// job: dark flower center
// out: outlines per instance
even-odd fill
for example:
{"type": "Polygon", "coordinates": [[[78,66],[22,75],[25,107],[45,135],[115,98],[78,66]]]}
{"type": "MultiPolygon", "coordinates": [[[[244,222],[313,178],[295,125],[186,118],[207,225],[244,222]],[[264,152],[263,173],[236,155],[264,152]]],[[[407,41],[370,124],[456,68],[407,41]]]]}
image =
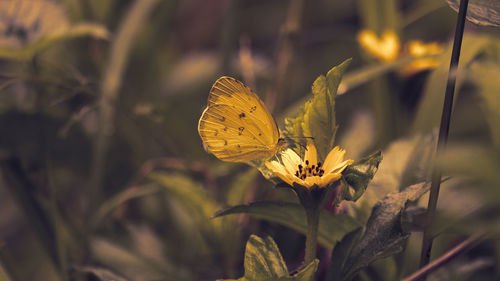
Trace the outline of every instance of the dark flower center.
{"type": "Polygon", "coordinates": [[[324,171],[321,167],[321,162],[318,162],[317,165],[313,165],[309,166],[310,163],[307,159],[305,162],[305,167],[299,164],[295,174],[296,177],[301,179],[304,180],[308,177],[313,176],[323,176],[324,172],[324,171]]]}

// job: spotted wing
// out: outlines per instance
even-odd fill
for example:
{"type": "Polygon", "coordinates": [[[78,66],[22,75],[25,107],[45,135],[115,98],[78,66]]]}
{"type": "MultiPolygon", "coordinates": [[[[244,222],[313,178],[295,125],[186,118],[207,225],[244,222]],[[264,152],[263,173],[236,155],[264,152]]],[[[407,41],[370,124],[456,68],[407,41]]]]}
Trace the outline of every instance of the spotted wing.
{"type": "Polygon", "coordinates": [[[279,133],[277,125],[274,119],[270,113],[267,107],[264,103],[251,89],[241,82],[231,77],[224,76],[218,79],[211,88],[207,104],[208,107],[215,104],[223,104],[235,107],[235,109],[241,113],[244,113],[244,117],[240,119],[243,121],[247,120],[258,125],[263,134],[264,142],[268,145],[276,144],[279,137],[279,133]]]}
{"type": "Polygon", "coordinates": [[[279,131],[275,122],[264,103],[260,100],[258,96],[242,83],[230,77],[222,77],[216,81],[212,87],[208,100],[208,105],[200,119],[198,129],[200,135],[206,148],[221,160],[235,162],[247,162],[252,160],[269,158],[276,153],[279,135],[279,131]]]}

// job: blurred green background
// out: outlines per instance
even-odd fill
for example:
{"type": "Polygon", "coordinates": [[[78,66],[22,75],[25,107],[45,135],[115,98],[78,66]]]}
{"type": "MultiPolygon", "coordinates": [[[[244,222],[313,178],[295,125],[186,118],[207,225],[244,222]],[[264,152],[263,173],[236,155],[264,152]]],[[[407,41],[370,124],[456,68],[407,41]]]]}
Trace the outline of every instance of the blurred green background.
{"type": "MultiPolygon", "coordinates": [[[[260,0],[161,0],[59,0],[0,0],[0,255],[0,280],[210,280],[242,277],[244,245],[250,234],[272,235],[292,271],[302,262],[304,236],[282,225],[241,214],[213,219],[209,218],[222,207],[262,200],[296,201],[290,191],[273,188],[256,170],[245,165],[222,162],[204,151],[196,128],[212,83],[223,74],[245,81],[267,103],[281,128],[285,117],[292,117],[308,96],[313,79],[348,58],[353,58],[336,102],[337,141],[354,160],[380,148],[385,156],[379,171],[362,200],[344,205],[344,210],[363,223],[374,204],[386,194],[427,178],[442,106],[456,14],[443,0],[368,0],[348,1],[260,0]],[[379,36],[388,29],[397,33],[401,46],[397,59],[384,63],[361,47],[356,36],[362,30],[371,30],[379,36]],[[440,65],[435,68],[409,73],[401,70],[413,59],[405,47],[410,40],[439,43],[445,52],[433,57],[440,65]]],[[[438,237],[433,254],[437,257],[467,235],[484,230],[498,232],[500,149],[500,42],[498,29],[467,23],[458,75],[457,93],[451,127],[449,148],[437,161],[452,180],[445,182],[440,200],[438,237]]],[[[494,238],[483,243],[436,274],[433,280],[498,280],[500,245],[494,238]]],[[[375,262],[355,280],[398,280],[416,270],[421,237],[415,230],[403,254],[375,262]]],[[[319,258],[327,260],[329,250],[320,250],[319,258]]],[[[425,198],[412,209],[417,211],[427,203],[425,198]]]]}

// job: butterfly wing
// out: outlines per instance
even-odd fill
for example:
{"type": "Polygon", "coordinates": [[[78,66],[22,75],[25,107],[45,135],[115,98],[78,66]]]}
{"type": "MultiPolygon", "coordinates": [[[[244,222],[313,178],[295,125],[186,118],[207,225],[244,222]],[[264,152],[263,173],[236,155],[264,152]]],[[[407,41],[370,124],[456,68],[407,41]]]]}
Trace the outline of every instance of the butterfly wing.
{"type": "Polygon", "coordinates": [[[206,148],[221,160],[235,162],[247,162],[252,160],[269,158],[276,153],[279,136],[279,132],[275,121],[265,105],[259,97],[246,86],[235,79],[228,77],[221,77],[213,85],[208,98],[208,104],[199,121],[198,130],[201,137],[206,148]]]}

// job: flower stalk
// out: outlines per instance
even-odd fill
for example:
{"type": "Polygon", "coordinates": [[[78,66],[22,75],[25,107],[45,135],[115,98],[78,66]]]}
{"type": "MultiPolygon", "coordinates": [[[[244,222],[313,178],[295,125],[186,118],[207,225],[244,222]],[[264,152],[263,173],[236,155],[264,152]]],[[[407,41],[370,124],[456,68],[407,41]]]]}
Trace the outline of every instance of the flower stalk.
{"type": "Polygon", "coordinates": [[[304,265],[306,265],[313,261],[316,257],[317,243],[318,230],[319,224],[319,220],[320,212],[321,208],[305,208],[306,213],[307,225],[306,241],[305,250],[304,265]]]}
{"type": "Polygon", "coordinates": [[[337,190],[338,185],[335,183],[324,188],[314,187],[307,189],[302,187],[302,191],[296,184],[293,188],[300,200],[302,205],[305,208],[307,227],[305,249],[304,266],[310,263],[316,258],[317,242],[319,223],[320,214],[328,200],[334,191],[337,190]]]}
{"type": "MultiPolygon", "coordinates": [[[[447,142],[450,124],[457,72],[463,35],[467,8],[468,4],[468,0],[461,0],[458,15],[452,52],[443,108],[437,148],[437,155],[445,148],[447,142]]],[[[429,263],[434,236],[430,232],[430,226],[434,218],[436,210],[440,187],[441,179],[441,171],[435,166],[433,170],[431,186],[426,217],[426,222],[427,224],[424,230],[421,252],[420,263],[420,269],[429,263]]],[[[425,276],[420,280],[425,280],[425,276]]]]}
{"type": "Polygon", "coordinates": [[[316,258],[317,240],[320,213],[332,193],[336,188],[344,170],[347,166],[353,163],[353,160],[344,160],[345,151],[337,147],[333,148],[328,154],[323,164],[319,161],[316,148],[313,144],[309,143],[306,148],[306,151],[303,159],[292,150],[288,149],[281,154],[281,161],[274,161],[266,162],[266,167],[276,176],[282,180],[293,189],[300,201],[306,213],[307,225],[306,241],[304,265],[308,264],[316,258]]]}

